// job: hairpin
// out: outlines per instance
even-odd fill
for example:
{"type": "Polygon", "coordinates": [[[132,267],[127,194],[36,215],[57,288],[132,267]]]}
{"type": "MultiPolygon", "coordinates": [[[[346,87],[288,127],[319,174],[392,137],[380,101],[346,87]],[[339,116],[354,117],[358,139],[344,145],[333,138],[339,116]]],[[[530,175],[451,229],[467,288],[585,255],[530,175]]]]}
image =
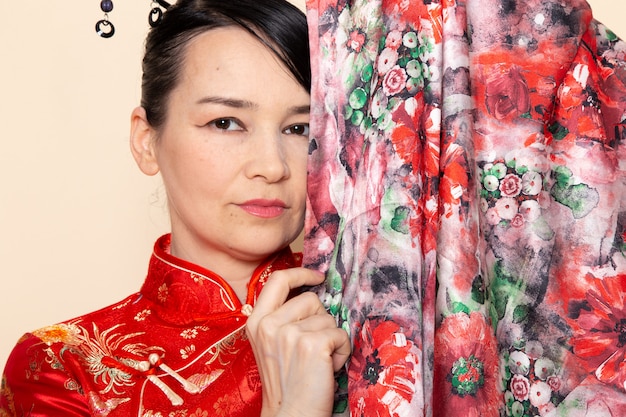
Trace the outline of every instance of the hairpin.
{"type": "Polygon", "coordinates": [[[149,23],[152,28],[158,25],[162,19],[163,13],[162,7],[164,9],[170,8],[171,4],[163,0],[153,0],[152,4],[152,8],[149,14],[149,23]]]}
{"type": "MultiPolygon", "coordinates": [[[[95,28],[97,34],[104,38],[111,38],[115,33],[115,28],[112,22],[109,20],[108,13],[112,11],[114,6],[112,0],[101,0],[100,5],[101,10],[104,12],[104,17],[96,23],[95,28]]],[[[161,21],[164,13],[163,9],[167,10],[171,5],[168,1],[162,0],[152,0],[152,6],[148,18],[149,23],[151,27],[157,26],[161,21]]]]}
{"type": "Polygon", "coordinates": [[[101,0],[100,5],[101,10],[104,12],[104,18],[98,21],[95,26],[96,32],[98,35],[104,38],[109,38],[113,36],[115,32],[115,28],[113,24],[109,20],[108,13],[112,11],[114,6],[112,0],[101,0]]]}

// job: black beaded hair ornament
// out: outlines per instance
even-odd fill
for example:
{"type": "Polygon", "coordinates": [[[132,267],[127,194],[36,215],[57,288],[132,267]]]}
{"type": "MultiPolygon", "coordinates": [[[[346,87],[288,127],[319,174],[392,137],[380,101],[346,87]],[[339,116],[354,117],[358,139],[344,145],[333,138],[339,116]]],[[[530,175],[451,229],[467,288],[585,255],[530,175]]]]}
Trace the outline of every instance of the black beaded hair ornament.
{"type": "MultiPolygon", "coordinates": [[[[111,38],[115,33],[115,28],[108,15],[113,9],[113,0],[101,0],[100,5],[101,10],[104,12],[104,17],[96,23],[95,28],[97,34],[103,38],[111,38]]],[[[150,26],[153,27],[159,24],[163,16],[163,10],[168,8],[172,5],[164,0],[153,0],[151,9],[148,18],[150,26]]]]}

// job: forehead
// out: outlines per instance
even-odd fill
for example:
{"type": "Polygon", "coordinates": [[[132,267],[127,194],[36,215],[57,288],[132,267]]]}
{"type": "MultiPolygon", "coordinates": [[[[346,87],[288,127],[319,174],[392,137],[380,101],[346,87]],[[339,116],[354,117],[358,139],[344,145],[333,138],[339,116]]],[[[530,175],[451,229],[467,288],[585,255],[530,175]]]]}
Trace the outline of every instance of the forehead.
{"type": "Polygon", "coordinates": [[[260,89],[266,92],[278,88],[303,89],[290,72],[268,47],[257,38],[242,28],[235,26],[229,26],[212,29],[196,36],[190,40],[185,50],[179,88],[186,90],[190,94],[205,94],[207,89],[221,91],[231,94],[240,94],[253,93],[253,90],[260,89]]]}
{"type": "Polygon", "coordinates": [[[185,49],[183,61],[184,66],[183,70],[198,72],[208,71],[220,71],[227,67],[232,71],[236,67],[242,67],[254,72],[254,67],[247,66],[256,63],[265,65],[272,64],[284,67],[270,49],[257,38],[247,31],[237,26],[229,26],[211,29],[198,35],[191,39],[185,49]]]}

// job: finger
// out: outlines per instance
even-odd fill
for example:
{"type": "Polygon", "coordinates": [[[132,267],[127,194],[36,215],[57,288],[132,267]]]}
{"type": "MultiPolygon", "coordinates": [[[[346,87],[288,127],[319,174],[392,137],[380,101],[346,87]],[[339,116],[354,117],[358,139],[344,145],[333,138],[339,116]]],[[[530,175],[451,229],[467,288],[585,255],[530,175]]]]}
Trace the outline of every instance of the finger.
{"type": "Polygon", "coordinates": [[[335,320],[332,316],[324,312],[324,314],[318,314],[310,315],[305,318],[287,323],[280,327],[280,331],[284,334],[283,338],[294,340],[298,338],[298,334],[304,333],[317,332],[337,328],[335,320]]]}
{"type": "Polygon", "coordinates": [[[336,328],[332,330],[333,341],[335,348],[332,356],[333,362],[333,368],[335,372],[336,372],[342,368],[350,356],[351,354],[351,345],[349,337],[346,331],[340,328],[336,328]]]}
{"type": "Polygon", "coordinates": [[[312,316],[329,316],[316,294],[312,293],[304,293],[290,299],[273,311],[266,314],[264,310],[255,308],[252,313],[255,317],[250,316],[255,320],[263,321],[265,326],[274,327],[279,327],[294,322],[300,321],[312,316]]]}
{"type": "Polygon", "coordinates": [[[336,327],[334,319],[325,311],[323,306],[315,294],[309,293],[300,295],[290,300],[276,310],[264,315],[254,310],[247,323],[247,331],[253,347],[268,357],[273,357],[280,354],[276,346],[288,346],[293,345],[293,341],[297,340],[299,335],[306,331],[313,331],[321,329],[336,327]]]}
{"type": "Polygon", "coordinates": [[[311,363],[320,363],[315,358],[320,358],[327,357],[332,363],[333,371],[338,371],[345,364],[351,353],[351,348],[349,338],[347,334],[343,329],[336,327],[333,322],[328,320],[328,317],[318,316],[314,316],[296,323],[283,327],[280,337],[284,341],[279,346],[293,346],[288,350],[283,352],[281,351],[277,353],[285,359],[289,357],[298,360],[304,360],[311,363]],[[301,352],[294,355],[291,349],[295,349],[295,352],[301,352]]]}
{"type": "Polygon", "coordinates": [[[285,302],[292,290],[307,285],[316,285],[322,283],[324,279],[324,275],[318,272],[304,268],[294,268],[286,270],[276,271],[271,274],[256,302],[254,309],[260,311],[256,314],[264,315],[275,310],[285,302]]]}

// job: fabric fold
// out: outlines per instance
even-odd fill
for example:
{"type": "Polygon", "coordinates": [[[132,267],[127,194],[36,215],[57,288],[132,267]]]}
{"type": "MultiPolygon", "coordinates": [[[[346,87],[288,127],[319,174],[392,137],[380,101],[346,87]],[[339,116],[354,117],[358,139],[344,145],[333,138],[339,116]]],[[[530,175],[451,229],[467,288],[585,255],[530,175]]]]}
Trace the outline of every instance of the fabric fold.
{"type": "Polygon", "coordinates": [[[318,290],[340,325],[349,331],[354,348],[335,411],[349,415],[446,416],[544,415],[570,413],[589,415],[599,407],[620,416],[626,402],[626,310],[621,293],[626,289],[626,221],[625,196],[626,44],[594,18],[586,1],[543,0],[340,1],[307,1],[313,68],[311,139],[304,264],[327,273],[327,286],[318,290]]]}

